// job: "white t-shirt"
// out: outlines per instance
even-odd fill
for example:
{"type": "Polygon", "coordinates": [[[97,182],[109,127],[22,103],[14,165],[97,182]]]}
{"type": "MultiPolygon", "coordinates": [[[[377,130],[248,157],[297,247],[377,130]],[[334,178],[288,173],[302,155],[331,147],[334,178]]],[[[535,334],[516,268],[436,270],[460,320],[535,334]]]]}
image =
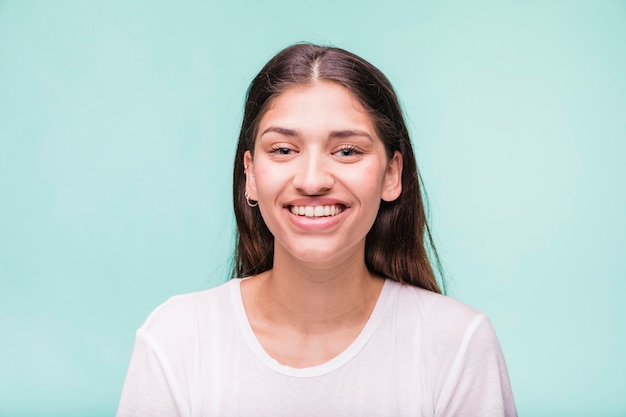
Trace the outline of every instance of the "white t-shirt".
{"type": "Polygon", "coordinates": [[[487,317],[458,301],[429,291],[387,280],[368,322],[351,345],[336,357],[321,365],[302,369],[282,365],[267,354],[256,338],[247,319],[240,292],[240,280],[235,279],[213,289],[174,297],[156,309],[138,331],[118,410],[117,416],[179,416],[183,417],[216,416],[329,417],[352,416],[431,416],[484,417],[517,416],[504,359],[497,338],[487,317]]]}

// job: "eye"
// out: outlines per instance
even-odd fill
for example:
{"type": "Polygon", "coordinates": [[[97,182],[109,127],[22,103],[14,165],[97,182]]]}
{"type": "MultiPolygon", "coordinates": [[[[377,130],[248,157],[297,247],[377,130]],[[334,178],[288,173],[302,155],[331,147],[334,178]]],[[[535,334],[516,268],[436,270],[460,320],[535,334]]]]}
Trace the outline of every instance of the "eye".
{"type": "Polygon", "coordinates": [[[357,156],[362,154],[362,150],[361,152],[356,146],[352,145],[343,145],[340,149],[334,152],[333,155],[341,157],[352,157],[357,156]]]}
{"type": "Polygon", "coordinates": [[[297,152],[293,149],[288,147],[280,146],[277,146],[270,148],[269,153],[274,154],[278,156],[288,156],[296,153],[297,152]]]}

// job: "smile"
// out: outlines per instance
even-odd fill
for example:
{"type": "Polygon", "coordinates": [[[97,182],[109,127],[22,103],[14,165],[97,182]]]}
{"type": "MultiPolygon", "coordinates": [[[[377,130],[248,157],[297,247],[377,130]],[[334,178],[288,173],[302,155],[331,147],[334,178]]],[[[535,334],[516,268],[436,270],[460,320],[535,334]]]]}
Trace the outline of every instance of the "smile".
{"type": "Polygon", "coordinates": [[[294,206],[289,207],[291,213],[298,216],[315,217],[328,217],[335,216],[339,214],[344,211],[344,206],[340,205],[334,205],[312,206],[294,206]]]}

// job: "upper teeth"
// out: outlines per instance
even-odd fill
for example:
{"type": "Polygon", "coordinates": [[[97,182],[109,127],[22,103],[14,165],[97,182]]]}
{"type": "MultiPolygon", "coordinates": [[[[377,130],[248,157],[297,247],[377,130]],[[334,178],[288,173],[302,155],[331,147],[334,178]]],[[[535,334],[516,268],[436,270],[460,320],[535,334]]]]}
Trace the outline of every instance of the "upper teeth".
{"type": "Polygon", "coordinates": [[[323,206],[291,206],[291,214],[309,217],[334,216],[342,212],[342,207],[337,205],[325,205],[323,206]]]}

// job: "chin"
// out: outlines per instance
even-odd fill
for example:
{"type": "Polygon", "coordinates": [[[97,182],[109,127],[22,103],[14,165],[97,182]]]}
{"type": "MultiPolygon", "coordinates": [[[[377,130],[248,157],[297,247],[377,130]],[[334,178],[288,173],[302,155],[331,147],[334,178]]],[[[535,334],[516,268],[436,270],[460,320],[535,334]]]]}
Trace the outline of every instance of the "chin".
{"type": "Polygon", "coordinates": [[[314,267],[327,267],[344,263],[354,256],[358,256],[362,258],[363,254],[357,250],[349,250],[346,246],[322,245],[315,245],[315,248],[309,247],[300,247],[294,250],[288,251],[289,255],[301,263],[314,267]]]}

